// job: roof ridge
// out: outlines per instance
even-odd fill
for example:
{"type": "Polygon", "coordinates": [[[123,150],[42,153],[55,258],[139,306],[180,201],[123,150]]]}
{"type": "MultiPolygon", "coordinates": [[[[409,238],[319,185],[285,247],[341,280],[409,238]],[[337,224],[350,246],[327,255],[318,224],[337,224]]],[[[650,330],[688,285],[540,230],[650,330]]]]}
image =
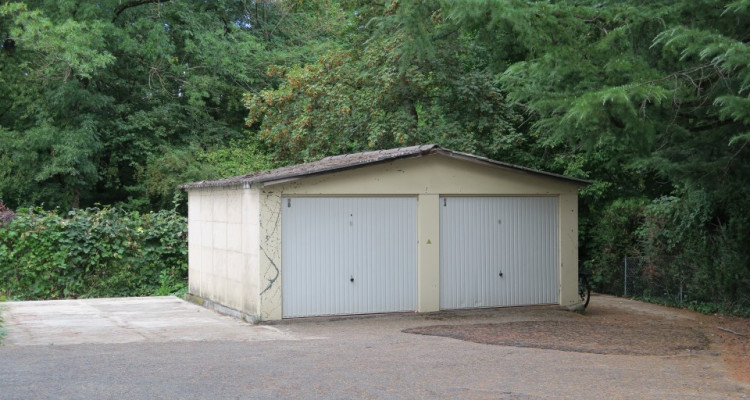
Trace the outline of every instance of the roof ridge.
{"type": "Polygon", "coordinates": [[[439,153],[447,156],[499,167],[507,168],[569,181],[574,183],[587,185],[589,181],[584,180],[506,163],[475,155],[444,148],[436,144],[425,144],[398,148],[373,150],[357,153],[328,156],[315,161],[281,167],[274,169],[254,172],[247,174],[213,180],[196,182],[180,185],[181,189],[246,185],[250,184],[284,180],[350,169],[406,158],[419,157],[431,154],[439,153]]]}
{"type": "Polygon", "coordinates": [[[401,147],[397,148],[383,149],[377,149],[354,153],[327,156],[318,160],[304,163],[302,164],[307,164],[314,163],[326,160],[333,160],[343,158],[349,158],[355,156],[359,156],[367,154],[379,154],[395,152],[408,150],[413,149],[417,149],[421,150],[424,148],[432,149],[436,148],[440,148],[440,146],[435,144],[428,144],[424,145],[418,145],[401,147]]]}

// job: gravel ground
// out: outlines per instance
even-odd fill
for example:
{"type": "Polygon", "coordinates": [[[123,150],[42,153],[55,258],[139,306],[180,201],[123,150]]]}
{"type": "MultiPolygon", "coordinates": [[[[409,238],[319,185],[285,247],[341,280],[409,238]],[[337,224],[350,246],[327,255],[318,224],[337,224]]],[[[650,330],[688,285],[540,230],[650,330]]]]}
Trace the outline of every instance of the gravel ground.
{"type": "Polygon", "coordinates": [[[685,310],[679,310],[607,296],[597,296],[585,315],[575,316],[563,321],[551,320],[541,320],[493,323],[434,325],[405,329],[405,333],[447,337],[476,343],[600,354],[686,356],[713,348],[720,353],[730,376],[742,382],[750,384],[750,320],[723,316],[708,316],[685,310]]]}
{"type": "Polygon", "coordinates": [[[0,377],[0,399],[76,398],[162,398],[166,399],[193,398],[276,398],[496,399],[750,399],[750,387],[729,375],[722,356],[721,332],[704,324],[695,314],[604,296],[595,296],[588,315],[582,316],[552,307],[514,308],[417,315],[412,314],[370,317],[295,320],[272,325],[294,337],[315,339],[264,341],[143,342],[122,344],[102,344],[15,346],[0,347],[0,361],[4,369],[0,377]],[[430,326],[500,326],[506,324],[527,329],[531,323],[550,323],[547,336],[555,336],[560,329],[574,329],[576,320],[588,324],[579,336],[585,340],[597,318],[623,318],[629,314],[647,330],[654,319],[681,325],[692,326],[699,333],[684,339],[700,341],[701,334],[709,341],[705,348],[677,349],[650,355],[636,354],[609,354],[505,345],[491,345],[444,337],[404,333],[405,330],[430,326]]]}
{"type": "Polygon", "coordinates": [[[479,343],[508,346],[523,347],[601,354],[646,355],[676,355],[708,349],[710,341],[700,332],[690,327],[679,329],[672,326],[662,326],[635,322],[631,324],[625,323],[605,323],[585,321],[532,321],[459,325],[441,325],[408,329],[403,332],[447,337],[479,343]]]}
{"type": "Polygon", "coordinates": [[[717,331],[722,348],[722,358],[729,371],[731,377],[750,385],[750,320],[739,318],[716,317],[714,321],[717,327],[717,331]]]}

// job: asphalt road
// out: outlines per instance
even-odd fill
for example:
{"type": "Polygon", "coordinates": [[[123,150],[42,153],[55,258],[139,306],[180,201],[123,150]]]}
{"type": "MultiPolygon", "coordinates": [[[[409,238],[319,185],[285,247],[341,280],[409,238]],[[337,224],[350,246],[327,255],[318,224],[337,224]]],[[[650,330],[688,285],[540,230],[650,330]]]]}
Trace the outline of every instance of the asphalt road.
{"type": "Polygon", "coordinates": [[[434,324],[571,318],[573,314],[550,307],[501,309],[462,314],[459,318],[409,315],[333,320],[298,321],[274,325],[279,335],[274,339],[235,338],[231,340],[164,340],[142,340],[125,343],[100,343],[53,345],[23,345],[19,343],[0,347],[0,399],[188,399],[371,398],[394,399],[432,398],[437,399],[744,399],[750,398],[750,389],[727,377],[719,356],[714,350],[679,356],[634,356],[604,355],[477,344],[446,338],[401,333],[406,328],[434,324]]]}

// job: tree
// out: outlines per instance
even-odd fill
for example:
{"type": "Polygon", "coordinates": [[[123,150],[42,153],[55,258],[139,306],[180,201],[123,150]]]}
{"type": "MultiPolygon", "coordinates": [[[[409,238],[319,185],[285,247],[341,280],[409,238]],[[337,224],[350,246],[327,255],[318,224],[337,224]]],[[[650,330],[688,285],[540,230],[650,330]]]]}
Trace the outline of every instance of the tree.
{"type": "MultiPolygon", "coordinates": [[[[506,54],[494,54],[498,77],[509,98],[529,111],[534,121],[530,131],[553,149],[556,158],[566,164],[565,172],[595,179],[596,185],[584,192],[583,232],[601,232],[600,226],[609,222],[596,220],[611,203],[631,197],[636,204],[642,195],[657,199],[670,195],[680,201],[661,204],[680,204],[682,211],[671,214],[678,219],[658,226],[675,240],[684,241],[678,248],[696,265],[691,269],[696,283],[704,276],[731,276],[736,285],[715,290],[695,290],[701,300],[717,300],[707,293],[721,293],[720,300],[750,302],[746,294],[750,284],[750,256],[747,229],[748,187],[750,175],[747,142],[748,51],[747,32],[748,2],[666,2],[615,1],[549,2],[517,1],[476,3],[474,8],[444,5],[458,25],[476,30],[478,40],[487,46],[491,40],[513,50],[506,54]],[[713,245],[697,247],[696,236],[713,245]],[[686,229],[697,229],[696,235],[677,234],[686,229]]],[[[661,252],[674,251],[644,243],[640,250],[655,257],[661,252]]],[[[581,255],[595,259],[604,249],[589,247],[581,255]]],[[[702,285],[707,288],[721,280],[712,279],[702,285]]]]}
{"type": "Polygon", "coordinates": [[[12,95],[0,98],[0,140],[3,144],[0,153],[2,162],[0,195],[17,204],[21,198],[31,202],[47,201],[67,203],[77,208],[81,193],[92,187],[97,180],[96,161],[95,155],[101,148],[99,124],[102,120],[94,113],[110,102],[108,98],[92,91],[89,84],[100,70],[112,64],[115,58],[106,50],[102,39],[104,26],[100,24],[86,24],[69,20],[56,23],[39,11],[31,10],[23,3],[9,3],[0,6],[0,16],[4,21],[2,29],[7,31],[14,48],[0,53],[1,91],[12,95]]]}
{"type": "Polygon", "coordinates": [[[94,2],[33,0],[2,2],[0,16],[0,196],[11,206],[40,202],[61,207],[126,201],[131,208],[171,207],[176,184],[360,150],[430,143],[594,181],[581,192],[581,257],[594,271],[602,289],[616,287],[616,259],[630,252],[649,256],[663,273],[674,275],[700,299],[750,304],[750,226],[749,207],[750,76],[747,21],[750,16],[750,1],[588,0],[390,1],[383,4],[365,1],[220,1],[103,0],[94,2]],[[680,260],[678,267],[664,260],[680,260]]]}
{"type": "Polygon", "coordinates": [[[33,0],[4,2],[0,8],[0,35],[12,41],[14,48],[4,47],[0,54],[0,143],[0,195],[11,206],[42,203],[63,208],[128,201],[132,207],[147,209],[170,205],[177,183],[216,176],[220,169],[209,165],[203,155],[225,150],[243,160],[253,153],[251,144],[245,154],[229,151],[230,147],[245,142],[243,93],[257,91],[274,84],[274,79],[265,75],[266,66],[275,63],[293,63],[314,58],[310,54],[330,46],[330,31],[336,30],[341,16],[325,2],[312,4],[289,1],[132,1],[104,0],[95,2],[33,0]],[[169,180],[154,171],[170,171],[169,180]]]}
{"type": "Polygon", "coordinates": [[[247,95],[244,105],[249,109],[248,126],[257,130],[256,137],[275,158],[286,162],[308,160],[332,154],[427,143],[438,143],[458,149],[488,155],[511,149],[515,151],[525,138],[515,129],[523,119],[518,111],[507,104],[492,75],[482,68],[472,52],[468,38],[449,31],[438,11],[425,2],[408,13],[419,13],[422,18],[413,18],[420,28],[441,38],[431,43],[430,57],[421,57],[411,51],[409,25],[395,22],[401,13],[398,2],[389,7],[379,11],[363,6],[347,13],[351,20],[341,35],[349,40],[340,47],[327,53],[314,62],[299,66],[272,66],[268,72],[270,76],[283,79],[279,87],[247,95]],[[373,19],[364,20],[365,16],[377,16],[373,19]]]}

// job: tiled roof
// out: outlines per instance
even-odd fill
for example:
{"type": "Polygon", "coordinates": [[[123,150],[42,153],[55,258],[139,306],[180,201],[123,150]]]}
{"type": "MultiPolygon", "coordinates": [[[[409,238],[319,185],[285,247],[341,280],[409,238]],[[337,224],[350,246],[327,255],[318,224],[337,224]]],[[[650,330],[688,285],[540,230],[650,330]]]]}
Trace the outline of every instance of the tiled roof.
{"type": "Polygon", "coordinates": [[[234,186],[291,179],[355,168],[405,158],[419,157],[432,154],[441,154],[460,159],[506,168],[568,181],[575,184],[586,185],[591,182],[587,181],[505,163],[478,156],[446,149],[434,144],[415,146],[326,157],[316,161],[226,178],[214,180],[189,183],[179,187],[183,189],[234,186]]]}

